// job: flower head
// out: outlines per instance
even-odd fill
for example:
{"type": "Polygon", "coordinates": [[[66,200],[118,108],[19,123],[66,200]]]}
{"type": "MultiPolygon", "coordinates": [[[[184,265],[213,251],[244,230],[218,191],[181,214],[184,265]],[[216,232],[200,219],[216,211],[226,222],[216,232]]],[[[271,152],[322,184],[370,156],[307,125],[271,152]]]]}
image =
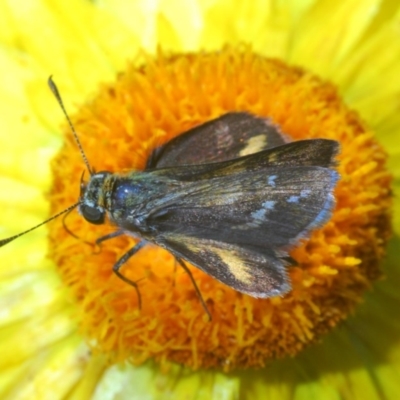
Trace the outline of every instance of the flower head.
{"type": "MultiPolygon", "coordinates": [[[[85,398],[102,375],[97,391],[105,393],[108,384],[123,386],[126,397],[131,392],[129,382],[150,382],[147,389],[136,385],[134,390],[149,394],[154,390],[151,367],[106,368],[106,361],[128,360],[137,363],[150,358],[169,368],[169,375],[157,378],[157,388],[170,388],[180,371],[171,361],[202,370],[210,366],[225,369],[260,366],[272,358],[298,354],[296,358],[271,362],[266,370],[234,377],[202,372],[179,380],[179,386],[208,375],[236,393],[238,384],[265,395],[265,376],[272,378],[283,369],[289,382],[298,381],[315,365],[328,364],[313,381],[323,393],[318,377],[334,384],[343,397],[351,398],[351,387],[364,387],[356,373],[385,356],[384,368],[397,366],[398,331],[392,322],[397,314],[398,297],[394,287],[400,281],[394,269],[385,269],[390,279],[378,284],[363,306],[357,308],[358,316],[347,321],[344,332],[336,329],[320,346],[298,353],[346,318],[365,297],[365,291],[381,274],[380,265],[390,230],[390,175],[385,168],[386,152],[390,155],[388,166],[396,181],[397,139],[400,125],[396,60],[400,51],[395,31],[396,15],[383,6],[380,13],[373,15],[362,5],[333,8],[318,0],[312,6],[271,10],[255,6],[229,7],[199,2],[196,9],[182,7],[176,15],[171,7],[154,10],[136,5],[133,13],[113,5],[97,9],[94,5],[76,3],[59,13],[36,2],[26,21],[23,14],[16,11],[19,40],[14,30],[5,39],[12,49],[20,42],[25,54],[11,50],[7,55],[9,66],[2,105],[6,123],[1,165],[4,178],[4,217],[5,236],[41,221],[48,205],[38,194],[51,186],[48,162],[60,140],[42,127],[51,126],[55,132],[60,118],[49,112],[52,99],[45,91],[42,77],[53,71],[65,98],[81,102],[93,82],[108,80],[140,46],[137,36],[149,51],[158,41],[165,50],[155,56],[141,55],[114,83],[104,84],[78,112],[71,115],[91,164],[98,170],[142,169],[153,148],[196,125],[232,110],[245,110],[272,118],[291,139],[326,137],[341,141],[338,169],[341,179],[335,192],[337,205],[330,221],[290,253],[298,264],[289,270],[293,290],[283,298],[257,300],[241,295],[192,268],[195,279],[212,312],[213,322],[209,323],[186,274],[175,268],[173,257],[163,250],[149,246],[141,250],[124,268],[124,273],[139,282],[144,308],[139,311],[134,290],[112,274],[113,263],[134,243],[125,236],[103,244],[99,253],[86,244],[111,231],[110,227],[92,229],[74,212],[66,220],[67,227],[81,239],[68,235],[59,220],[50,223],[50,259],[43,259],[48,241],[40,230],[3,249],[7,268],[3,273],[3,300],[7,314],[4,318],[3,367],[10,374],[22,365],[35,371],[35,377],[1,389],[6,393],[45,393],[53,370],[59,371],[65,377],[56,390],[85,398]],[[55,33],[43,48],[43,31],[29,24],[36,19],[55,33]],[[17,103],[31,100],[30,114],[14,119],[17,103]],[[145,30],[128,22],[128,15],[144,15],[145,30]],[[73,21],[86,21],[72,26],[65,21],[73,8],[73,21]],[[346,389],[340,381],[343,373],[353,383],[346,389]],[[349,28],[347,35],[336,34],[338,24],[349,28]],[[40,162],[32,160],[32,148],[40,152],[40,162]],[[238,47],[237,42],[252,42],[252,47],[238,47]],[[18,78],[27,70],[35,79],[18,78]],[[385,340],[375,340],[380,331],[386,333],[385,340]],[[87,341],[95,354],[91,356],[83,342],[87,341]],[[61,283],[53,272],[56,266],[62,277],[61,283]],[[265,56],[277,56],[285,61],[271,60],[265,56]],[[302,372],[296,376],[296,363],[302,372]],[[19,211],[9,214],[17,205],[19,211]]],[[[54,212],[75,202],[80,178],[84,167],[74,143],[69,136],[52,165],[53,185],[48,198],[54,212]]],[[[278,390],[280,399],[291,393],[290,384],[278,390]]],[[[394,230],[398,225],[398,203],[394,201],[394,230]]],[[[383,383],[391,380],[382,368],[377,372],[383,383]]],[[[397,265],[396,253],[391,251],[388,266],[397,265]]],[[[381,390],[390,397],[393,386],[384,384],[381,390]]]]}
{"type": "MultiPolygon", "coordinates": [[[[174,257],[164,249],[153,246],[141,250],[123,266],[123,274],[131,280],[138,281],[144,309],[139,310],[137,299],[131,287],[112,274],[112,268],[121,256],[134,246],[135,240],[124,237],[105,242],[100,251],[94,252],[92,246],[83,251],[83,244],[56,222],[51,224],[51,256],[78,300],[82,332],[93,340],[96,349],[110,354],[117,359],[145,360],[150,357],[161,361],[172,360],[195,368],[212,366],[226,369],[261,366],[270,358],[294,355],[345,319],[361,300],[364,292],[380,274],[379,267],[390,230],[390,175],[385,169],[386,155],[358,116],[343,104],[333,86],[298,68],[291,68],[281,62],[259,56],[249,49],[232,47],[216,52],[166,57],[162,54],[139,67],[129,67],[116,82],[106,87],[74,117],[76,129],[82,133],[82,144],[96,170],[120,171],[142,169],[151,152],[160,144],[198,124],[230,111],[247,111],[270,118],[293,140],[308,138],[329,138],[339,140],[342,146],[337,165],[341,178],[335,193],[337,204],[332,219],[291,253],[298,265],[289,269],[292,291],[287,296],[264,300],[247,297],[194,268],[192,272],[214,317],[210,324],[187,274],[175,270],[174,257]]],[[[69,182],[79,181],[82,168],[79,151],[73,151],[75,141],[71,137],[53,163],[55,182],[50,199],[54,213],[75,202],[76,190],[69,182]]],[[[100,230],[97,225],[90,225],[76,212],[68,220],[68,225],[77,236],[91,241],[118,228],[109,225],[100,230]]]]}

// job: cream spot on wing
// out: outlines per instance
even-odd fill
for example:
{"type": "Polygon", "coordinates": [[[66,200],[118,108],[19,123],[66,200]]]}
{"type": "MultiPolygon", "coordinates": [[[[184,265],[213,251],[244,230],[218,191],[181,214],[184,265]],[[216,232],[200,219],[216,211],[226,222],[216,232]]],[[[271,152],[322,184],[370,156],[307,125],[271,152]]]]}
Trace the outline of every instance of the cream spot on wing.
{"type": "Polygon", "coordinates": [[[302,189],[300,193],[300,196],[290,196],[287,200],[288,203],[298,203],[301,198],[305,198],[309,196],[311,194],[311,190],[307,189],[302,189]]]}
{"type": "Polygon", "coordinates": [[[234,226],[231,228],[234,229],[247,230],[257,228],[263,224],[267,219],[268,213],[271,211],[273,211],[276,203],[276,201],[267,201],[263,202],[260,209],[253,211],[250,215],[252,219],[248,222],[247,223],[234,226]]]}
{"type": "Polygon", "coordinates": [[[241,157],[244,156],[262,151],[266,147],[267,143],[267,136],[264,134],[259,134],[261,135],[254,136],[247,140],[246,146],[241,150],[239,154],[241,157]]]}
{"type": "Polygon", "coordinates": [[[233,251],[217,248],[213,247],[213,252],[218,255],[218,257],[222,260],[224,264],[226,264],[231,274],[239,281],[246,284],[250,284],[252,281],[252,276],[249,272],[249,267],[243,263],[243,260],[235,255],[233,251]]]}
{"type": "Polygon", "coordinates": [[[311,190],[309,189],[303,189],[302,191],[301,189],[300,197],[305,198],[307,197],[311,194],[311,190]]]}
{"type": "Polygon", "coordinates": [[[277,177],[277,175],[272,175],[268,177],[268,185],[272,187],[275,187],[276,185],[275,180],[277,177]]]}
{"type": "Polygon", "coordinates": [[[273,210],[276,203],[276,201],[264,201],[266,202],[262,203],[263,208],[269,211],[272,211],[273,210]]]}
{"type": "Polygon", "coordinates": [[[251,217],[256,220],[264,220],[267,210],[263,208],[251,213],[251,217]]]}
{"type": "Polygon", "coordinates": [[[236,255],[234,250],[227,249],[223,249],[216,247],[210,240],[207,246],[207,250],[197,243],[195,238],[186,237],[177,235],[174,239],[178,242],[182,240],[188,250],[195,254],[201,253],[203,250],[209,253],[213,253],[217,255],[226,266],[231,274],[239,281],[245,284],[251,284],[252,280],[252,275],[249,271],[250,267],[244,264],[242,259],[236,255]]]}
{"type": "Polygon", "coordinates": [[[298,202],[300,198],[300,196],[290,196],[287,200],[288,203],[298,203],[298,202]]]}

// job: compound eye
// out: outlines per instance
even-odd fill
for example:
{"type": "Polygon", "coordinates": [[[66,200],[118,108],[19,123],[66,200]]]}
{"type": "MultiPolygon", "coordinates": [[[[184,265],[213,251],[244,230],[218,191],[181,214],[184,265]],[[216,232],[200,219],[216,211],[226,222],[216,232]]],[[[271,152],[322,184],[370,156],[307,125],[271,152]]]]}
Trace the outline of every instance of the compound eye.
{"type": "Polygon", "coordinates": [[[98,209],[94,207],[83,205],[81,205],[80,210],[84,218],[90,223],[100,225],[98,224],[103,224],[105,219],[105,212],[98,209]]]}

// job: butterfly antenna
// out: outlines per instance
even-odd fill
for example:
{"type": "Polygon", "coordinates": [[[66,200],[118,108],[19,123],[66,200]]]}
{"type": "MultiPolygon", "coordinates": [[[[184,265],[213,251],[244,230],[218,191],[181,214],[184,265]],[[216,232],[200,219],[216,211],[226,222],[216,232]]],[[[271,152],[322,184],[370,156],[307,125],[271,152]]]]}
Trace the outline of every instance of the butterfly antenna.
{"type": "Polygon", "coordinates": [[[34,230],[47,223],[63,214],[70,212],[73,208],[77,207],[80,203],[79,202],[72,205],[60,212],[50,218],[31,228],[18,234],[5,239],[0,240],[0,247],[1,247],[18,238],[21,236],[26,234],[34,230]]]}
{"type": "Polygon", "coordinates": [[[53,94],[57,100],[61,108],[70,127],[72,133],[74,137],[84,162],[90,175],[93,175],[93,171],[89,163],[80,141],[76,131],[74,127],[70,118],[69,117],[57,87],[52,78],[52,76],[51,75],[48,79],[48,84],[53,94]]]}

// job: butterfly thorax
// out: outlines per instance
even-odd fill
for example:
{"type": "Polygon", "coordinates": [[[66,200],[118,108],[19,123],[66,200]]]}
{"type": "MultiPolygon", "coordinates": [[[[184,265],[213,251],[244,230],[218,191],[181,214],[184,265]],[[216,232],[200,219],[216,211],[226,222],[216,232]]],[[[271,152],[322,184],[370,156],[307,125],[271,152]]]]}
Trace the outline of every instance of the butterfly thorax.
{"type": "Polygon", "coordinates": [[[151,224],[147,221],[156,214],[162,213],[167,205],[173,202],[175,190],[180,183],[165,176],[160,176],[156,173],[134,171],[129,173],[114,174],[106,178],[104,184],[107,190],[103,190],[104,207],[107,211],[111,222],[121,228],[129,232],[134,232],[148,238],[154,234],[151,224]]]}

